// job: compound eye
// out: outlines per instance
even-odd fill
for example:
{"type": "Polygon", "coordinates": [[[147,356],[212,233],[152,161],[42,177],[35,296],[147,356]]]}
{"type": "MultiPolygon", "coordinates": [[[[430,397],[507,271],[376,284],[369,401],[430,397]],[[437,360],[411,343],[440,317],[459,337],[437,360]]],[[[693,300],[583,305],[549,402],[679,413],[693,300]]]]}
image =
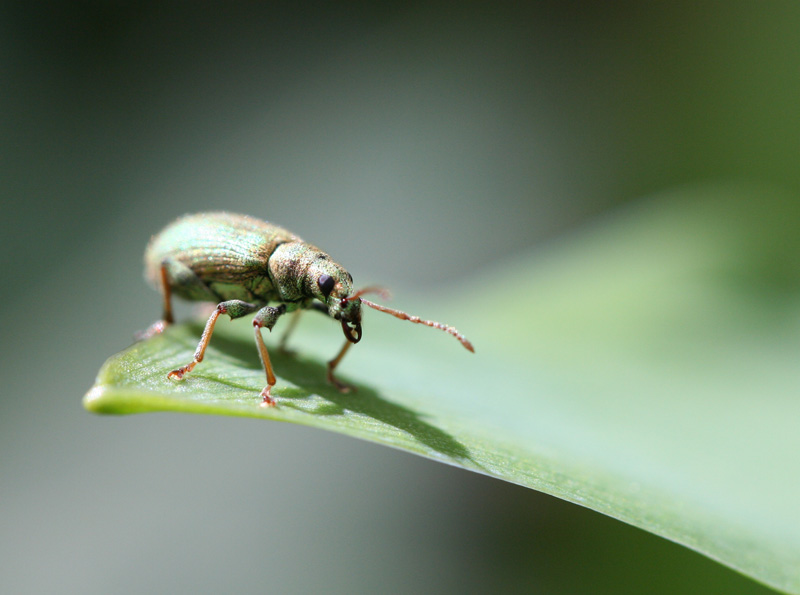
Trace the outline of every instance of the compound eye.
{"type": "Polygon", "coordinates": [[[332,291],[335,285],[335,280],[330,276],[326,274],[323,274],[319,276],[317,283],[323,295],[327,298],[332,291]]]}

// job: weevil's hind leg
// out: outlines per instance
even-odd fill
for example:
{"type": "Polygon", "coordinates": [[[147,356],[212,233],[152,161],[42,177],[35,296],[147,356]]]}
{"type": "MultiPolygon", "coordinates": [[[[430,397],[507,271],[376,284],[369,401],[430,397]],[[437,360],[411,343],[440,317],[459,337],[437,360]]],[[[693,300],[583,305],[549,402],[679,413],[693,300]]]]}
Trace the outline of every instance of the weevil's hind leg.
{"type": "Polygon", "coordinates": [[[165,325],[172,324],[174,320],[172,309],[171,296],[171,289],[168,278],[167,263],[162,263],[160,270],[160,275],[162,294],[164,302],[163,305],[163,315],[162,319],[165,325]]]}
{"type": "Polygon", "coordinates": [[[343,346],[336,357],[335,357],[327,363],[327,380],[337,388],[341,393],[348,393],[355,390],[355,387],[341,381],[334,376],[334,371],[350,347],[353,343],[350,341],[346,340],[343,346]]]}
{"type": "Polygon", "coordinates": [[[253,320],[255,339],[261,361],[266,374],[267,386],[261,391],[262,401],[262,406],[275,406],[276,402],[271,396],[270,392],[272,387],[276,384],[276,380],[268,352],[261,333],[261,328],[266,328],[271,331],[277,320],[280,316],[286,312],[286,306],[282,304],[277,307],[266,306],[257,312],[253,320]]]}
{"type": "Polygon", "coordinates": [[[155,322],[146,329],[135,334],[135,340],[140,341],[146,339],[163,332],[166,327],[174,322],[171,301],[171,289],[168,278],[167,263],[162,263],[160,270],[160,287],[163,300],[163,314],[161,319],[155,322]]]}
{"type": "MultiPolygon", "coordinates": [[[[203,302],[216,302],[220,299],[191,268],[180,262],[171,258],[167,258],[163,262],[161,268],[162,287],[169,288],[170,292],[190,301],[203,302]]],[[[172,316],[171,305],[165,301],[165,316],[172,316]]]]}
{"type": "Polygon", "coordinates": [[[159,274],[159,288],[163,298],[163,313],[162,318],[154,323],[144,331],[135,334],[136,341],[146,339],[163,332],[165,328],[174,322],[172,307],[172,291],[189,300],[215,302],[219,299],[203,281],[187,266],[169,257],[161,263],[159,274]]]}
{"type": "Polygon", "coordinates": [[[228,314],[232,320],[249,314],[258,309],[259,306],[239,300],[231,300],[218,304],[208,320],[194,355],[193,361],[186,365],[172,371],[168,374],[168,378],[182,379],[188,373],[199,363],[202,361],[218,318],[222,314],[228,314]]]}
{"type": "Polygon", "coordinates": [[[284,354],[290,354],[294,352],[287,348],[288,339],[297,327],[302,311],[301,309],[293,311],[289,319],[289,322],[278,343],[278,351],[284,354]]]}

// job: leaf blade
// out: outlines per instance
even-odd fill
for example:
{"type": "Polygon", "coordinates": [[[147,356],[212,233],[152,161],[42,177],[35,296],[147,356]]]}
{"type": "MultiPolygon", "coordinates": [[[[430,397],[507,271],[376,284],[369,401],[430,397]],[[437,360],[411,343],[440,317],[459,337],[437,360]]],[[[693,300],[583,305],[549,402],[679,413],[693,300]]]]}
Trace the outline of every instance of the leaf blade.
{"type": "Polygon", "coordinates": [[[202,327],[197,324],[179,325],[108,360],[85,401],[87,409],[108,414],[163,410],[258,417],[324,428],[401,449],[540,490],[612,516],[692,548],[776,588],[800,593],[800,537],[798,435],[800,370],[793,363],[800,350],[800,280],[792,265],[800,254],[799,241],[776,225],[797,221],[797,211],[776,197],[765,209],[763,191],[755,204],[751,194],[721,189],[700,189],[651,203],[552,247],[523,257],[461,289],[458,297],[423,303],[413,311],[446,313],[448,322],[467,320],[472,328],[461,328],[477,347],[473,357],[447,339],[374,314],[365,324],[369,337],[348,356],[344,371],[360,388],[354,395],[342,395],[325,384],[325,358],[335,353],[341,335],[319,319],[297,340],[298,356],[275,355],[277,409],[259,407],[258,393],[265,382],[247,325],[219,325],[204,362],[183,382],[167,381],[166,372],[190,360],[202,327]],[[519,307],[494,297],[508,294],[519,307]]]}

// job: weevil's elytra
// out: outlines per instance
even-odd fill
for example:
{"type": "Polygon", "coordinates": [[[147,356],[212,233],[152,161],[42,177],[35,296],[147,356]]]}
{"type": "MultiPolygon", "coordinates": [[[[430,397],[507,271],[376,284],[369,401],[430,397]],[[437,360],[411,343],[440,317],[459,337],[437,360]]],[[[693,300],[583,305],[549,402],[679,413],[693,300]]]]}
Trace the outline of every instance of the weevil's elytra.
{"type": "Polygon", "coordinates": [[[172,293],[189,301],[214,302],[218,305],[208,320],[192,362],[169,373],[168,377],[181,379],[202,361],[218,317],[224,313],[232,319],[255,313],[253,320],[256,344],[267,378],[267,386],[261,391],[262,405],[275,405],[270,392],[276,381],[268,352],[261,333],[262,328],[272,329],[280,316],[288,312],[309,309],[320,311],[340,322],[346,340],[341,350],[328,364],[328,380],[344,393],[352,389],[334,376],[334,371],[350,346],[362,339],[361,303],[402,319],[440,329],[456,337],[467,350],[474,351],[470,342],[454,328],[373,303],[360,296],[370,292],[385,294],[381,288],[365,288],[354,292],[352,276],[326,253],[283,228],[248,216],[222,212],[214,212],[183,216],[151,239],[145,253],[145,277],[163,295],[163,317],[143,333],[145,337],[161,332],[173,321],[171,302],[172,293]]]}

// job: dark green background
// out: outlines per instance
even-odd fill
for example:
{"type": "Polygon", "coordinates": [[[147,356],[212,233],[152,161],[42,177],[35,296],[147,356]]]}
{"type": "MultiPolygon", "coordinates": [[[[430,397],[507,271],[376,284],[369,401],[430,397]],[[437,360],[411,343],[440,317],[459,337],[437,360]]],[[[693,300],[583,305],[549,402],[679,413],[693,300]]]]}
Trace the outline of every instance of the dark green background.
{"type": "MultiPolygon", "coordinates": [[[[328,251],[351,271],[358,284],[378,282],[400,290],[432,294],[637,198],[681,185],[720,180],[766,184],[795,194],[800,187],[800,9],[795,2],[719,2],[466,4],[360,3],[288,7],[253,3],[185,5],[115,2],[7,2],[0,5],[0,231],[4,303],[0,355],[0,587],[10,592],[270,591],[275,592],[481,592],[492,588],[547,593],[754,593],[759,586],[689,551],[592,513],[539,494],[393,451],[310,429],[242,420],[158,415],[99,419],[80,410],[80,399],[104,358],[128,345],[135,330],[146,327],[158,314],[158,298],[141,280],[141,254],[149,236],[178,214],[216,207],[245,212],[281,223],[328,251]]],[[[526,306],[510,287],[486,287],[486,308],[526,306]]]]}

